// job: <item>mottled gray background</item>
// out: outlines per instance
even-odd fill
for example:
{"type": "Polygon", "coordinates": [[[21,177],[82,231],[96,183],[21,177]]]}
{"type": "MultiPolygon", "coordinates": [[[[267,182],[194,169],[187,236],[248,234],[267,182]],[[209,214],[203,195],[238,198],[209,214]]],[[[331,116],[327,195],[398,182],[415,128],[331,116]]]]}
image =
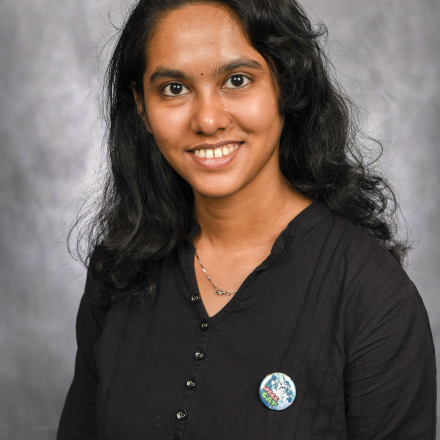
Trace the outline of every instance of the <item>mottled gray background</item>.
{"type": "MultiPolygon", "coordinates": [[[[64,399],[72,377],[75,351],[74,321],[85,278],[82,269],[68,258],[63,240],[83,184],[94,181],[93,174],[101,140],[101,130],[97,118],[97,96],[100,74],[97,68],[97,51],[112,30],[107,17],[109,12],[120,22],[120,4],[108,0],[0,0],[0,241],[1,245],[0,260],[0,438],[10,440],[21,439],[44,440],[54,438],[64,399]]],[[[312,16],[323,19],[329,26],[332,57],[351,96],[369,108],[368,128],[391,144],[384,161],[393,183],[399,188],[402,210],[408,222],[410,236],[415,246],[407,270],[420,291],[429,312],[434,338],[440,342],[440,303],[438,299],[440,231],[439,178],[440,152],[437,140],[440,134],[439,52],[440,42],[440,2],[436,0],[308,0],[308,9],[312,16]]]]}

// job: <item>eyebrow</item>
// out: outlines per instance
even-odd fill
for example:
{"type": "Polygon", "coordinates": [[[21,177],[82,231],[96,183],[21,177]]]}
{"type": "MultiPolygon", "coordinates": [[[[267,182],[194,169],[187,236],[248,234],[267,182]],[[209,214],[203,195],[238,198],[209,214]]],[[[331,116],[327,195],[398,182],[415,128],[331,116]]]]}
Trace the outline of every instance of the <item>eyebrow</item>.
{"type": "MultiPolygon", "coordinates": [[[[213,73],[213,76],[219,76],[232,70],[240,68],[249,68],[253,69],[264,70],[261,64],[255,60],[247,58],[240,58],[224,64],[216,68],[213,73]]],[[[151,83],[163,78],[168,78],[187,79],[192,80],[193,76],[182,71],[177,69],[172,69],[162,66],[158,66],[150,77],[149,79],[151,83]]]]}
{"type": "Polygon", "coordinates": [[[227,63],[220,66],[214,70],[213,76],[218,76],[228,72],[229,71],[240,68],[249,68],[253,69],[264,70],[261,64],[255,60],[247,58],[240,58],[227,63]]]}
{"type": "Polygon", "coordinates": [[[150,82],[152,83],[160,79],[164,78],[168,78],[189,79],[193,79],[193,76],[187,74],[180,70],[158,66],[150,77],[150,82]]]}

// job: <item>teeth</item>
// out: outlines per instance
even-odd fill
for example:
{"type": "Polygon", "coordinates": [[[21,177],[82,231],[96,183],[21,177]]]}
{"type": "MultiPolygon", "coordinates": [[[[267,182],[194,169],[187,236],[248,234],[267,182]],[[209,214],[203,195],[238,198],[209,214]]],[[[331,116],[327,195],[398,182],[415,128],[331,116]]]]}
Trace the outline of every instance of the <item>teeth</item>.
{"type": "Polygon", "coordinates": [[[240,144],[230,144],[214,149],[205,149],[195,150],[194,153],[196,156],[204,158],[219,158],[223,156],[229,155],[231,153],[236,149],[237,149],[240,144]]]}

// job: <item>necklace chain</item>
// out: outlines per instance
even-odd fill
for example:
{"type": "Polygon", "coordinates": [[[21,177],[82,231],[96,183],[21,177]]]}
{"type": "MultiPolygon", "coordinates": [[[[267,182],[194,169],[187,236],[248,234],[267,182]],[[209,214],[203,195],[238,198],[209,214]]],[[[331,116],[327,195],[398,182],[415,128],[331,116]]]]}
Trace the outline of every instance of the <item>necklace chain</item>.
{"type": "Polygon", "coordinates": [[[218,287],[213,283],[202,264],[197,253],[197,251],[195,248],[195,252],[197,260],[200,265],[202,270],[205,274],[209,281],[212,285],[214,287],[215,291],[218,295],[224,295],[229,296],[233,294],[237,293],[237,291],[233,291],[223,290],[218,287]]]}

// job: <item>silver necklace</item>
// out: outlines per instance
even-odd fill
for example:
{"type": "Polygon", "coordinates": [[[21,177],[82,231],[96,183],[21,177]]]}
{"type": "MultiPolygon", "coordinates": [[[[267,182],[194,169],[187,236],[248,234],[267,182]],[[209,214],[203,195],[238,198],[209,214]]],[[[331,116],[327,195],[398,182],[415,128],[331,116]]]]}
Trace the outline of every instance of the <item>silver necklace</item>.
{"type": "Polygon", "coordinates": [[[214,287],[215,291],[218,295],[224,295],[229,296],[233,294],[237,293],[237,291],[230,291],[226,290],[226,291],[221,289],[214,284],[207,273],[201,262],[197,253],[196,249],[195,248],[195,252],[197,260],[200,265],[202,270],[205,274],[212,285],[214,287]]]}

